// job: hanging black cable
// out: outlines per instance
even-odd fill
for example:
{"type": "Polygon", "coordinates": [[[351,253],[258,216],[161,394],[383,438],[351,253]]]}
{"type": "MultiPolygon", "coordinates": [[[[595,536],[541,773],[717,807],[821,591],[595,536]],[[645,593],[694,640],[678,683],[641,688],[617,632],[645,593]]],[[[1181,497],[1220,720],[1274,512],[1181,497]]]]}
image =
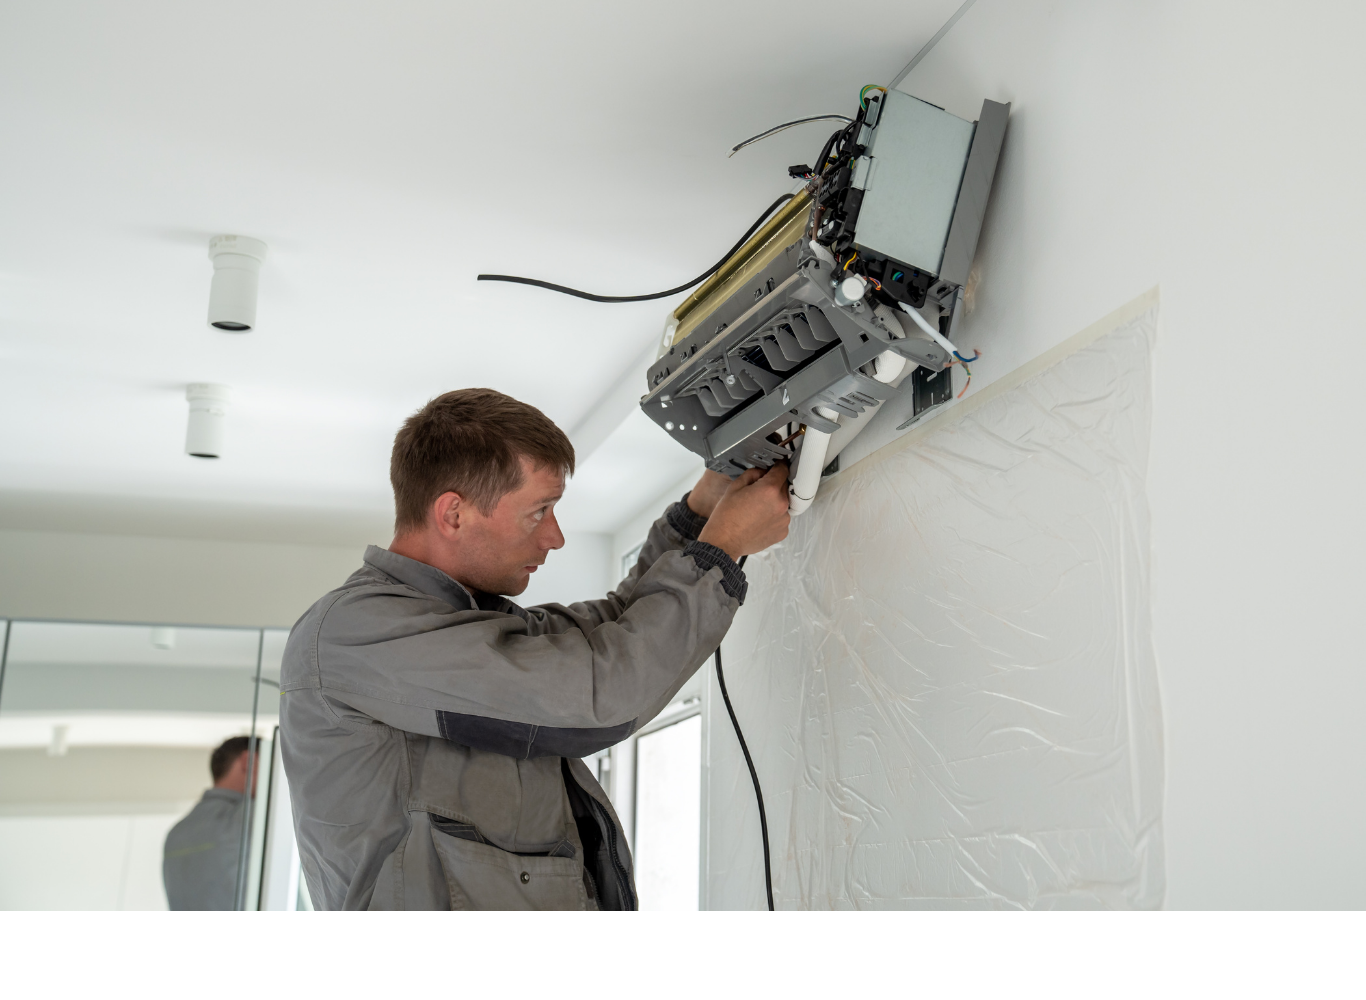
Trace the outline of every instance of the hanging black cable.
{"type": "MultiPolygon", "coordinates": [[[[718,682],[724,702],[750,773],[756,797],[761,828],[764,862],[764,875],[768,909],[775,910],[772,885],[770,849],[765,807],[758,775],[730,699],[725,682],[722,665],[721,652],[719,646],[715,652],[715,666],[718,682]]],[[[738,563],[742,568],[748,556],[742,556],[738,563]]]]}
{"type": "Polygon", "coordinates": [[[607,296],[590,293],[537,279],[499,274],[478,274],[476,281],[497,281],[530,285],[593,301],[610,303],[646,301],[668,297],[693,287],[714,274],[768,219],[774,211],[793,198],[794,194],[785,194],[772,203],[759,218],[718,262],[698,277],[682,285],[660,292],[630,296],[607,296]]]}
{"type": "Polygon", "coordinates": [[[836,143],[847,131],[847,127],[832,134],[826,142],[822,149],[820,154],[814,164],[814,171],[818,177],[823,175],[831,153],[834,148],[836,143]]]}

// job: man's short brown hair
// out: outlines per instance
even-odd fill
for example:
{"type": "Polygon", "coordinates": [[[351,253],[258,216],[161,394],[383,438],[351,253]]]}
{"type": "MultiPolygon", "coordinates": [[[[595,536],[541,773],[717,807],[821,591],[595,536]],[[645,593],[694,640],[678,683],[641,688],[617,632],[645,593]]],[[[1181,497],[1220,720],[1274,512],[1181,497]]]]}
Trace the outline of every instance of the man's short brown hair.
{"type": "Polygon", "coordinates": [[[250,737],[244,735],[228,738],[212,752],[210,760],[210,767],[212,779],[215,783],[221,780],[243,754],[247,753],[249,749],[254,749],[250,737]]]}
{"type": "Polygon", "coordinates": [[[487,517],[503,495],[523,485],[522,456],[537,465],[571,474],[574,470],[574,450],[567,436],[538,409],[489,388],[456,389],[433,399],[406,421],[394,439],[390,472],[396,507],[396,533],[423,527],[432,503],[445,492],[454,492],[474,505],[487,517]]]}

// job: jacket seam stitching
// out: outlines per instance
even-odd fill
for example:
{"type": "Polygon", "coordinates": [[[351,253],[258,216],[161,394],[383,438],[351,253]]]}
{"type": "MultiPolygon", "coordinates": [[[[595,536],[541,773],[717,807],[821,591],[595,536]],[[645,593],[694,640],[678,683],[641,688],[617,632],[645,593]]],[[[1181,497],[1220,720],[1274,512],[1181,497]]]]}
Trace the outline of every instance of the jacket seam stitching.
{"type": "Polygon", "coordinates": [[[342,591],[336,594],[319,615],[317,625],[312,636],[313,656],[317,681],[316,687],[319,695],[319,701],[325,713],[337,724],[352,728],[354,727],[332,709],[324,695],[325,688],[323,682],[320,652],[321,642],[321,631],[328,614],[346,592],[342,591]]]}
{"type": "Polygon", "coordinates": [[[388,704],[421,709],[436,713],[439,727],[441,713],[469,716],[512,725],[530,726],[535,729],[541,728],[595,731],[613,729],[634,723],[636,719],[624,720],[618,723],[603,723],[587,726],[577,726],[529,723],[521,720],[505,719],[477,712],[466,712],[434,707],[428,704],[394,698],[375,689],[367,689],[363,686],[345,687],[335,684],[328,684],[324,690],[342,695],[349,694],[375,698],[388,704]]]}

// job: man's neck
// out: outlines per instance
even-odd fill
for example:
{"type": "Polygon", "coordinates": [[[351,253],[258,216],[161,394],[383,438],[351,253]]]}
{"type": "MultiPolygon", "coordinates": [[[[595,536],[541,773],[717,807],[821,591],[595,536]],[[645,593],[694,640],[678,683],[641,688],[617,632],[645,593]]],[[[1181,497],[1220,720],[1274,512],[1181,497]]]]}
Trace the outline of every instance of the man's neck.
{"type": "Polygon", "coordinates": [[[478,589],[465,580],[446,546],[437,544],[427,534],[420,532],[413,532],[408,534],[395,537],[388,548],[391,552],[425,564],[441,571],[454,580],[472,594],[479,593],[478,589]]]}
{"type": "Polygon", "coordinates": [[[440,547],[433,544],[431,539],[424,533],[412,532],[394,537],[388,547],[390,551],[438,569],[455,579],[455,568],[440,547]]]}

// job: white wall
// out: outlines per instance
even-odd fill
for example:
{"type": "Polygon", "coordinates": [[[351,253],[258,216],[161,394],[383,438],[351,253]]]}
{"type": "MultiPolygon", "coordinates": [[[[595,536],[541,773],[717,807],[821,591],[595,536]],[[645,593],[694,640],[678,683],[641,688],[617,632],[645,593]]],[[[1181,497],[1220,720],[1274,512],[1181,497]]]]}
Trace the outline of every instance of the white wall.
{"type": "Polygon", "coordinates": [[[701,460],[697,459],[692,470],[662,492],[619,526],[612,537],[612,570],[615,579],[622,577],[623,558],[644,541],[654,521],[664,514],[668,507],[687,493],[705,471],[701,460]]]}
{"type": "Polygon", "coordinates": [[[0,532],[0,617],[288,627],[316,600],[361,566],[364,545],[322,546],[222,540],[4,530],[0,532]]]}
{"type": "Polygon", "coordinates": [[[546,561],[533,575],[526,591],[513,599],[523,607],[544,603],[570,603],[603,597],[616,582],[611,572],[611,535],[590,532],[565,532],[565,547],[548,554],[546,561]]]}
{"type": "Polygon", "coordinates": [[[978,1],[901,87],[971,118],[984,97],[1013,102],[1012,118],[978,257],[979,278],[963,342],[986,353],[975,369],[974,390],[1156,284],[1162,299],[1149,489],[1153,515],[1155,631],[1167,728],[1168,903],[1170,907],[1358,907],[1366,905],[1366,730],[1358,720],[1366,689],[1355,615],[1362,604],[1361,439],[1366,423],[1356,395],[1366,351],[1359,295],[1366,204],[1359,177],[1366,141],[1360,126],[1366,8],[1348,3],[978,1]]]}
{"type": "MultiPolygon", "coordinates": [[[[223,540],[0,530],[0,617],[280,627],[288,628],[310,605],[360,567],[365,545],[325,546],[223,540]]],[[[601,597],[616,581],[612,560],[612,535],[569,531],[564,548],[551,554],[518,601],[525,604],[573,601],[601,597]]]]}
{"type": "Polygon", "coordinates": [[[168,910],[161,869],[165,837],[192,806],[193,802],[177,804],[171,812],[159,813],[0,816],[0,910],[168,910]]]}
{"type": "Polygon", "coordinates": [[[209,747],[78,746],[57,757],[42,749],[8,747],[0,751],[0,909],[167,909],[160,868],[168,829],[182,818],[210,785],[209,747]]]}

